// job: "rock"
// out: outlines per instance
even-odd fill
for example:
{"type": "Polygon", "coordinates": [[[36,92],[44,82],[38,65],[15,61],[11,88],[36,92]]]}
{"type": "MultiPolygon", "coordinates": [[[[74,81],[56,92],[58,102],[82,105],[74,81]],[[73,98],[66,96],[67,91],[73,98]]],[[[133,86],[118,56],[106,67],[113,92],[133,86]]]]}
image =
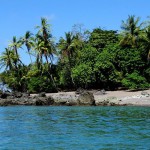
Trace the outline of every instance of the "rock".
{"type": "Polygon", "coordinates": [[[98,91],[95,93],[93,94],[98,95],[105,95],[106,93],[106,92],[103,88],[103,90],[98,91]]]}
{"type": "Polygon", "coordinates": [[[35,105],[38,106],[45,106],[52,105],[54,102],[53,98],[49,96],[50,97],[38,97],[40,98],[37,97],[35,101],[35,105]]]}
{"type": "Polygon", "coordinates": [[[31,95],[28,93],[22,93],[22,97],[27,98],[31,95]]]}
{"type": "Polygon", "coordinates": [[[46,93],[44,92],[42,92],[37,95],[40,97],[46,97],[46,93]]]}
{"type": "Polygon", "coordinates": [[[79,98],[75,95],[61,94],[57,94],[53,96],[54,101],[54,105],[63,105],[70,106],[77,105],[77,98],[79,98]]]}
{"type": "Polygon", "coordinates": [[[78,104],[81,105],[95,105],[95,102],[94,97],[92,93],[87,91],[85,91],[79,95],[78,100],[78,104]]]}
{"type": "Polygon", "coordinates": [[[78,88],[75,92],[75,94],[82,94],[84,91],[84,89],[82,88],[78,88]]]}
{"type": "Polygon", "coordinates": [[[115,97],[105,97],[107,98],[103,98],[97,101],[96,100],[96,105],[99,106],[118,106],[120,101],[121,100],[119,100],[115,97]]]}
{"type": "Polygon", "coordinates": [[[6,99],[8,95],[6,93],[2,93],[0,96],[0,98],[5,99],[6,99]]]}
{"type": "Polygon", "coordinates": [[[17,105],[19,104],[15,101],[13,100],[15,99],[1,99],[0,102],[0,106],[8,106],[13,105],[17,105]]]}
{"type": "Polygon", "coordinates": [[[10,96],[12,96],[12,93],[8,92],[4,92],[0,94],[0,98],[5,99],[9,97],[10,96]]]}
{"type": "Polygon", "coordinates": [[[15,92],[11,94],[16,98],[21,98],[23,94],[20,92],[15,92]]]}

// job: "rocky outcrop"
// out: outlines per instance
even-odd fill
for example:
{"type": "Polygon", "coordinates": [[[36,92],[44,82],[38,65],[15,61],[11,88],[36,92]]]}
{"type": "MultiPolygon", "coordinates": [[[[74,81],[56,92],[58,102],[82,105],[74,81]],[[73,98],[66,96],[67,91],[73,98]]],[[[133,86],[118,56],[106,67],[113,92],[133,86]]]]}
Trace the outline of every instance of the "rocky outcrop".
{"type": "Polygon", "coordinates": [[[37,97],[36,96],[34,105],[39,106],[47,106],[55,104],[54,103],[54,99],[51,97],[37,97]]]}
{"type": "Polygon", "coordinates": [[[78,100],[78,104],[81,105],[95,105],[95,101],[94,97],[92,93],[87,91],[84,91],[79,95],[78,100]]]}
{"type": "Polygon", "coordinates": [[[120,105],[120,102],[121,100],[115,97],[104,97],[106,98],[102,98],[96,101],[96,106],[116,106],[120,105]]]}
{"type": "Polygon", "coordinates": [[[31,96],[27,93],[19,93],[21,92],[13,93],[4,93],[0,95],[0,106],[18,105],[27,105],[44,106],[48,106],[53,105],[60,106],[58,105],[72,106],[83,105],[87,105],[92,106],[90,105],[95,105],[95,102],[93,94],[87,91],[84,91],[80,94],[75,94],[61,93],[57,93],[47,96],[46,93],[42,93],[32,96],[31,96]]]}
{"type": "Polygon", "coordinates": [[[61,105],[72,106],[77,105],[77,101],[78,97],[77,95],[70,95],[65,93],[61,94],[63,93],[58,94],[60,93],[57,94],[52,96],[52,97],[54,100],[54,105],[61,105]]]}
{"type": "Polygon", "coordinates": [[[31,96],[27,93],[14,92],[12,93],[2,93],[0,96],[0,106],[4,106],[17,105],[32,105],[39,106],[48,105],[52,105],[54,102],[53,98],[49,96],[50,97],[46,97],[46,95],[44,98],[43,94],[39,94],[39,96],[33,96],[33,97],[31,96]]]}

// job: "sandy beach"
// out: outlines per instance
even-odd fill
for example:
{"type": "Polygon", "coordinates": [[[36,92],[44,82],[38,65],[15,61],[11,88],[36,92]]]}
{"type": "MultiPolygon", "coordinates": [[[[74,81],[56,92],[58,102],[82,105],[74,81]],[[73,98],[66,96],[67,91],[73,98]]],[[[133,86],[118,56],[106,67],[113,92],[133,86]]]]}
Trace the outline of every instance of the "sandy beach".
{"type": "Polygon", "coordinates": [[[31,95],[24,93],[15,93],[11,95],[11,93],[5,93],[1,95],[0,102],[0,106],[19,105],[23,105],[48,106],[52,105],[57,106],[86,106],[135,106],[150,106],[150,88],[149,90],[139,91],[133,91],[123,90],[113,91],[95,90],[91,90],[89,91],[81,89],[80,90],[69,92],[48,93],[44,93],[32,94],[31,95]]]}
{"type": "MultiPolygon", "coordinates": [[[[102,102],[106,101],[110,101],[112,103],[120,105],[126,105],[143,106],[150,106],[150,88],[149,90],[137,91],[120,90],[118,91],[105,91],[105,93],[103,94],[100,92],[102,91],[94,90],[89,91],[93,93],[96,104],[98,105],[102,102]]],[[[48,96],[57,97],[70,97],[74,97],[76,96],[75,91],[71,91],[73,92],[65,92],[53,93],[49,93],[45,94],[48,96]]]]}
{"type": "Polygon", "coordinates": [[[139,91],[128,91],[124,90],[118,91],[106,91],[106,94],[102,95],[98,95],[97,92],[93,93],[94,95],[95,100],[98,101],[104,98],[112,98],[110,97],[114,98],[112,97],[116,98],[115,100],[118,104],[123,105],[133,105],[137,106],[135,105],[140,106],[150,106],[150,88],[149,90],[139,91]]]}

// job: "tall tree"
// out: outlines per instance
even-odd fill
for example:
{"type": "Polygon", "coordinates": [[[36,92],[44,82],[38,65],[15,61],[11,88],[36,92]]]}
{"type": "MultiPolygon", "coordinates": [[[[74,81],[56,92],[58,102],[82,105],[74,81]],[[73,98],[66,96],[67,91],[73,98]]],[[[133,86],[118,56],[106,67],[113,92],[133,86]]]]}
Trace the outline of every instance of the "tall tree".
{"type": "Polygon", "coordinates": [[[100,52],[107,46],[111,44],[117,43],[118,41],[118,36],[117,31],[111,30],[104,30],[100,28],[95,28],[91,33],[89,38],[89,42],[92,47],[94,47],[100,52]]]}
{"type": "Polygon", "coordinates": [[[145,28],[145,32],[144,32],[142,37],[144,44],[145,49],[148,55],[147,56],[148,62],[150,59],[150,26],[149,26],[145,28]]]}
{"type": "Polygon", "coordinates": [[[138,16],[137,18],[133,15],[129,16],[131,15],[129,15],[127,20],[126,21],[122,21],[121,29],[123,30],[122,34],[122,38],[120,42],[121,45],[123,46],[138,47],[138,42],[140,39],[140,33],[143,23],[139,23],[140,19],[138,16]]]}
{"type": "Polygon", "coordinates": [[[30,51],[33,46],[34,42],[33,44],[33,40],[32,33],[29,31],[27,31],[24,36],[25,37],[23,37],[20,39],[23,45],[24,43],[27,49],[28,53],[29,54],[31,63],[32,63],[32,59],[31,56],[30,51]]]}
{"type": "Polygon", "coordinates": [[[36,40],[38,45],[37,44],[38,48],[37,46],[38,51],[37,56],[37,60],[40,60],[41,63],[44,55],[44,59],[45,58],[48,68],[48,72],[53,83],[56,89],[56,85],[51,72],[51,67],[53,55],[56,51],[54,43],[52,36],[52,34],[50,32],[50,24],[49,26],[48,22],[46,18],[41,18],[41,26],[37,26],[37,27],[39,30],[36,36],[36,40]]]}
{"type": "Polygon", "coordinates": [[[13,52],[14,50],[15,56],[16,54],[16,59],[14,61],[16,70],[18,70],[18,66],[19,64],[23,65],[23,64],[19,57],[18,50],[20,47],[21,49],[22,44],[20,40],[17,40],[16,36],[14,36],[11,43],[10,43],[9,47],[10,47],[13,52]]]}
{"type": "Polygon", "coordinates": [[[79,52],[83,47],[84,43],[80,37],[79,34],[73,34],[72,32],[68,32],[66,33],[65,34],[65,38],[63,38],[61,37],[58,44],[58,48],[60,51],[60,62],[65,64],[66,68],[67,66],[67,72],[69,73],[64,73],[68,76],[67,79],[68,77],[68,82],[72,84],[72,86],[76,87],[75,86],[75,85],[73,77],[71,71],[72,73],[72,69],[75,65],[78,58],[79,52]]]}
{"type": "Polygon", "coordinates": [[[5,53],[4,51],[0,57],[0,65],[1,67],[0,68],[5,68],[5,70],[10,69],[8,70],[13,70],[14,66],[14,62],[16,58],[15,53],[14,55],[14,51],[12,51],[8,48],[5,48],[5,53]]]}

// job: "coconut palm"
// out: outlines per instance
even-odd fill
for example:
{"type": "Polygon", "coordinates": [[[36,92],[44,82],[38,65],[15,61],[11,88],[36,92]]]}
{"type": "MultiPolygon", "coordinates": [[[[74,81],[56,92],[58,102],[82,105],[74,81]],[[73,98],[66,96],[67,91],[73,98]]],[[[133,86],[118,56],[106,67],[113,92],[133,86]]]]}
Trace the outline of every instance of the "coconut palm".
{"type": "Polygon", "coordinates": [[[14,51],[10,50],[9,48],[5,48],[5,53],[4,51],[0,57],[0,65],[1,67],[0,68],[5,68],[5,70],[10,69],[8,70],[13,70],[14,68],[14,63],[16,58],[16,54],[15,56],[14,51]]]}
{"type": "Polygon", "coordinates": [[[18,49],[21,48],[22,44],[23,43],[19,40],[17,40],[16,36],[14,36],[11,43],[10,42],[9,47],[13,52],[14,50],[14,52],[16,56],[16,58],[14,62],[15,64],[16,69],[18,69],[18,65],[20,64],[24,66],[24,64],[22,62],[18,53],[18,49]]]}
{"type": "Polygon", "coordinates": [[[27,49],[28,53],[29,54],[31,63],[32,63],[32,59],[31,56],[30,51],[34,44],[33,41],[32,33],[29,31],[27,31],[24,36],[25,37],[23,37],[20,39],[23,45],[24,43],[27,49]]]}
{"type": "Polygon", "coordinates": [[[41,48],[42,52],[42,56],[43,54],[45,58],[47,63],[49,62],[48,57],[50,60],[52,64],[53,53],[54,54],[56,54],[56,50],[54,44],[53,37],[52,39],[52,34],[50,32],[50,24],[49,26],[48,22],[46,18],[41,18],[41,26],[37,26],[37,28],[39,28],[38,34],[36,35],[36,39],[42,43],[42,47],[41,48]]]}
{"type": "Polygon", "coordinates": [[[39,29],[39,30],[36,36],[35,42],[36,44],[35,49],[37,52],[37,63],[38,65],[42,63],[43,62],[43,58],[45,58],[48,68],[48,72],[53,83],[56,89],[56,85],[54,81],[53,77],[51,73],[51,67],[53,55],[55,52],[56,51],[55,48],[51,33],[50,32],[50,28],[49,30],[50,25],[48,23],[46,18],[41,18],[41,26],[36,27],[39,29]]]}
{"type": "Polygon", "coordinates": [[[75,38],[71,32],[67,32],[69,33],[65,33],[65,38],[61,38],[59,42],[58,47],[60,49],[60,53],[62,56],[63,57],[67,56],[69,63],[72,63],[70,62],[71,60],[71,59],[73,56],[75,52],[75,45],[74,40],[75,38]]]}
{"type": "Polygon", "coordinates": [[[147,56],[148,62],[150,59],[150,26],[149,26],[147,27],[146,27],[142,35],[142,40],[144,43],[145,48],[148,54],[147,56]]]}
{"type": "Polygon", "coordinates": [[[10,43],[9,47],[13,49],[11,50],[14,50],[17,57],[19,56],[18,53],[18,49],[21,48],[22,43],[21,42],[20,40],[17,40],[16,36],[13,36],[12,42],[10,43]]]}
{"type": "Polygon", "coordinates": [[[37,26],[38,30],[39,28],[38,34],[43,36],[44,40],[45,41],[46,41],[53,36],[50,34],[50,25],[48,24],[48,20],[45,18],[41,18],[41,26],[37,26]]]}
{"type": "Polygon", "coordinates": [[[131,15],[129,15],[127,20],[126,21],[122,21],[121,29],[123,29],[121,42],[119,43],[123,46],[129,46],[136,47],[138,46],[138,42],[140,37],[140,33],[143,23],[139,24],[140,19],[138,16],[137,18],[133,15],[129,16],[131,15]]]}
{"type": "Polygon", "coordinates": [[[75,36],[71,33],[73,32],[67,32],[69,33],[65,33],[65,38],[61,38],[59,42],[58,47],[60,50],[61,60],[64,61],[65,61],[65,58],[67,58],[68,62],[68,70],[70,75],[69,75],[73,85],[75,86],[74,80],[73,79],[71,75],[71,70],[73,66],[73,62],[72,60],[76,57],[74,57],[77,53],[76,49],[77,50],[78,41],[77,38],[78,40],[77,36],[75,36]]]}

